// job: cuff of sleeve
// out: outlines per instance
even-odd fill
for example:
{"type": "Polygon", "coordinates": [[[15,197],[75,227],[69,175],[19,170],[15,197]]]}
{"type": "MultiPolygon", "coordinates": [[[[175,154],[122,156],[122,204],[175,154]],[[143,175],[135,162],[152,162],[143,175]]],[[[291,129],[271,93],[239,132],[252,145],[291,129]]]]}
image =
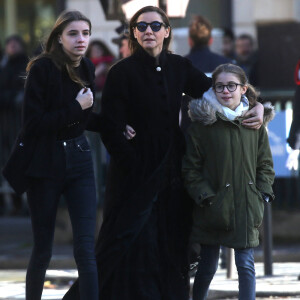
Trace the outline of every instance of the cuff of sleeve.
{"type": "Polygon", "coordinates": [[[274,194],[270,194],[262,192],[261,193],[262,197],[264,201],[265,202],[269,203],[273,201],[275,199],[275,195],[274,194]]]}
{"type": "Polygon", "coordinates": [[[195,199],[196,203],[201,207],[203,207],[210,206],[212,203],[211,199],[209,199],[215,196],[215,192],[214,194],[211,190],[211,192],[203,192],[199,195],[197,199],[195,199]]]}

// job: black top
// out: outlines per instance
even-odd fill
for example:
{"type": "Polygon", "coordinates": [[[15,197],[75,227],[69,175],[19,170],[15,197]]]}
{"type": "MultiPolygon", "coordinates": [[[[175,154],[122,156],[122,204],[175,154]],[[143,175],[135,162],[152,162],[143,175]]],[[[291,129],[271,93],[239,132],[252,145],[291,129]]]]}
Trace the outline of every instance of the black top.
{"type": "MultiPolygon", "coordinates": [[[[58,135],[66,137],[72,137],[80,134],[84,129],[94,131],[100,131],[100,123],[99,116],[92,112],[92,108],[82,110],[80,104],[75,99],[80,87],[76,85],[75,90],[64,85],[63,72],[59,70],[50,58],[45,57],[36,61],[30,70],[26,80],[24,98],[23,109],[22,128],[19,134],[9,160],[6,165],[3,171],[4,175],[16,192],[23,193],[29,186],[28,178],[34,177],[39,178],[55,178],[57,174],[56,162],[57,140],[58,135]]],[[[87,86],[91,89],[94,95],[94,82],[95,70],[91,61],[83,56],[81,66],[84,73],[84,78],[87,78],[87,86]]],[[[74,85],[70,81],[67,85],[74,85]]]]}
{"type": "Polygon", "coordinates": [[[296,90],[293,101],[293,119],[290,130],[288,139],[287,140],[288,143],[291,148],[297,150],[295,149],[300,149],[300,85],[297,85],[296,90]]]}
{"type": "Polygon", "coordinates": [[[185,290],[185,279],[181,276],[186,266],[185,261],[186,240],[188,236],[186,221],[191,219],[186,211],[188,203],[183,195],[181,179],[181,161],[184,150],[184,138],[179,126],[179,113],[183,92],[193,97],[200,97],[211,85],[211,79],[192,66],[190,61],[180,56],[162,51],[158,61],[140,47],[132,56],[122,60],[110,69],[102,95],[101,122],[101,132],[102,140],[111,155],[109,170],[107,178],[103,223],[96,249],[96,253],[99,270],[99,285],[101,300],[119,299],[118,294],[121,290],[124,300],[135,299],[133,287],[140,286],[138,282],[128,284],[126,281],[129,276],[123,276],[122,266],[129,265],[134,270],[144,270],[146,263],[136,253],[148,254],[152,266],[145,269],[155,269],[158,264],[164,289],[165,299],[180,300],[188,299],[185,290]],[[149,254],[148,243],[154,248],[156,243],[151,240],[151,235],[142,236],[144,231],[157,232],[162,263],[155,261],[155,253],[149,254]],[[123,134],[126,124],[132,125],[136,132],[135,138],[128,142],[123,134]],[[156,202],[158,220],[152,223],[156,218],[152,204],[156,202]],[[121,288],[129,286],[126,291],[121,288]],[[143,243],[146,249],[141,250],[143,243]]]}
{"type": "MultiPolygon", "coordinates": [[[[85,131],[86,124],[90,109],[82,111],[82,120],[69,124],[65,127],[59,130],[57,137],[58,140],[66,140],[74,138],[80,136],[85,131]]],[[[67,104],[73,101],[77,101],[76,97],[81,88],[78,83],[74,82],[69,76],[66,70],[62,70],[62,97],[63,101],[67,104]]],[[[80,66],[74,69],[82,80],[86,82],[88,80],[87,75],[83,68],[81,63],[80,66]]]]}
{"type": "Polygon", "coordinates": [[[222,64],[228,63],[232,62],[227,58],[211,51],[208,46],[203,46],[205,47],[193,47],[190,52],[186,57],[187,58],[192,62],[193,66],[197,68],[199,70],[205,73],[212,73],[216,67],[222,64]]]}

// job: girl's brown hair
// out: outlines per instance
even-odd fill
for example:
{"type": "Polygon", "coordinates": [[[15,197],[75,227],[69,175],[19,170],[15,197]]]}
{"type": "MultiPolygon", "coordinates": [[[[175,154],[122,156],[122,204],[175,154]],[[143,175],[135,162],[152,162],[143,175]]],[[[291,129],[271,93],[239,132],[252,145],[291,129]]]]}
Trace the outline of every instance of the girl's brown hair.
{"type": "Polygon", "coordinates": [[[61,44],[59,42],[59,37],[68,24],[74,21],[83,21],[87,22],[89,26],[90,33],[91,35],[91,21],[80,12],[75,10],[70,11],[65,11],[61,13],[59,17],[58,17],[48,38],[43,52],[39,55],[31,59],[27,66],[26,71],[29,72],[34,63],[39,59],[43,57],[50,57],[57,67],[61,70],[65,67],[71,79],[82,87],[84,87],[86,84],[76,73],[74,69],[74,64],[77,63],[71,60],[71,59],[64,51],[61,44]]]}
{"type": "Polygon", "coordinates": [[[255,104],[258,98],[258,93],[254,87],[248,82],[248,79],[244,71],[241,67],[238,66],[233,64],[227,63],[228,64],[223,64],[217,67],[213,73],[212,72],[212,76],[213,86],[214,86],[217,78],[220,73],[231,73],[235,75],[239,80],[241,84],[247,86],[248,88],[245,94],[245,95],[248,99],[250,105],[252,108],[255,104]]]}
{"type": "Polygon", "coordinates": [[[169,51],[169,47],[172,36],[171,28],[169,20],[165,12],[160,8],[153,6],[145,6],[136,12],[131,19],[129,25],[129,45],[132,53],[137,52],[135,51],[139,48],[139,44],[134,36],[134,29],[136,26],[137,21],[140,15],[144,13],[151,12],[155,12],[159,14],[161,16],[162,20],[166,27],[169,27],[170,30],[168,38],[165,38],[163,44],[163,49],[169,51]]]}

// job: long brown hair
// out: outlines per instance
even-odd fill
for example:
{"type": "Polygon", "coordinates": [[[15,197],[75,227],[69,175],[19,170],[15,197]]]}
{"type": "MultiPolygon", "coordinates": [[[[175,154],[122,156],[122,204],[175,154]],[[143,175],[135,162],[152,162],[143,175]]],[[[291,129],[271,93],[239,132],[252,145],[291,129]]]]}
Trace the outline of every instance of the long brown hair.
{"type": "Polygon", "coordinates": [[[235,75],[240,81],[241,84],[247,86],[248,88],[245,94],[245,95],[248,99],[250,105],[252,108],[255,104],[258,98],[258,93],[254,87],[248,82],[248,79],[244,71],[241,67],[238,66],[233,64],[227,63],[228,64],[223,64],[217,67],[213,73],[212,74],[213,87],[215,85],[217,77],[220,73],[231,73],[235,75]]]}
{"type": "Polygon", "coordinates": [[[158,13],[161,17],[163,22],[170,30],[169,35],[168,37],[164,39],[163,45],[163,49],[169,51],[169,47],[172,36],[172,33],[170,23],[168,18],[166,14],[161,8],[153,6],[145,6],[136,12],[131,19],[129,25],[129,45],[132,53],[133,53],[139,48],[139,44],[134,36],[134,29],[136,25],[136,23],[140,15],[144,13],[150,12],[154,12],[158,13]]]}
{"type": "Polygon", "coordinates": [[[61,44],[59,42],[59,37],[68,24],[74,21],[83,21],[87,22],[89,26],[90,33],[91,35],[91,27],[92,29],[91,21],[80,12],[75,10],[70,11],[65,11],[60,14],[56,21],[50,34],[48,38],[43,52],[39,55],[31,59],[27,66],[26,71],[29,72],[34,63],[39,59],[43,57],[47,57],[51,58],[57,67],[61,70],[65,67],[71,79],[82,87],[84,87],[86,84],[76,73],[74,69],[74,63],[71,59],[64,51],[61,44]]]}

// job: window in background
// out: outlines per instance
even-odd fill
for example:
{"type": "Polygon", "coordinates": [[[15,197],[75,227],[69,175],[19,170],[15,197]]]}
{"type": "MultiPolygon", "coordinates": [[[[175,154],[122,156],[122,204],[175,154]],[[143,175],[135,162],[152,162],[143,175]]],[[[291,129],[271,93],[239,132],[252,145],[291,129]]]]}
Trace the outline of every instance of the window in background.
{"type": "Polygon", "coordinates": [[[58,11],[57,7],[61,3],[57,0],[0,0],[0,43],[2,47],[7,36],[14,34],[18,34],[22,36],[27,45],[28,54],[31,56],[45,39],[50,31],[55,21],[58,11]]]}

